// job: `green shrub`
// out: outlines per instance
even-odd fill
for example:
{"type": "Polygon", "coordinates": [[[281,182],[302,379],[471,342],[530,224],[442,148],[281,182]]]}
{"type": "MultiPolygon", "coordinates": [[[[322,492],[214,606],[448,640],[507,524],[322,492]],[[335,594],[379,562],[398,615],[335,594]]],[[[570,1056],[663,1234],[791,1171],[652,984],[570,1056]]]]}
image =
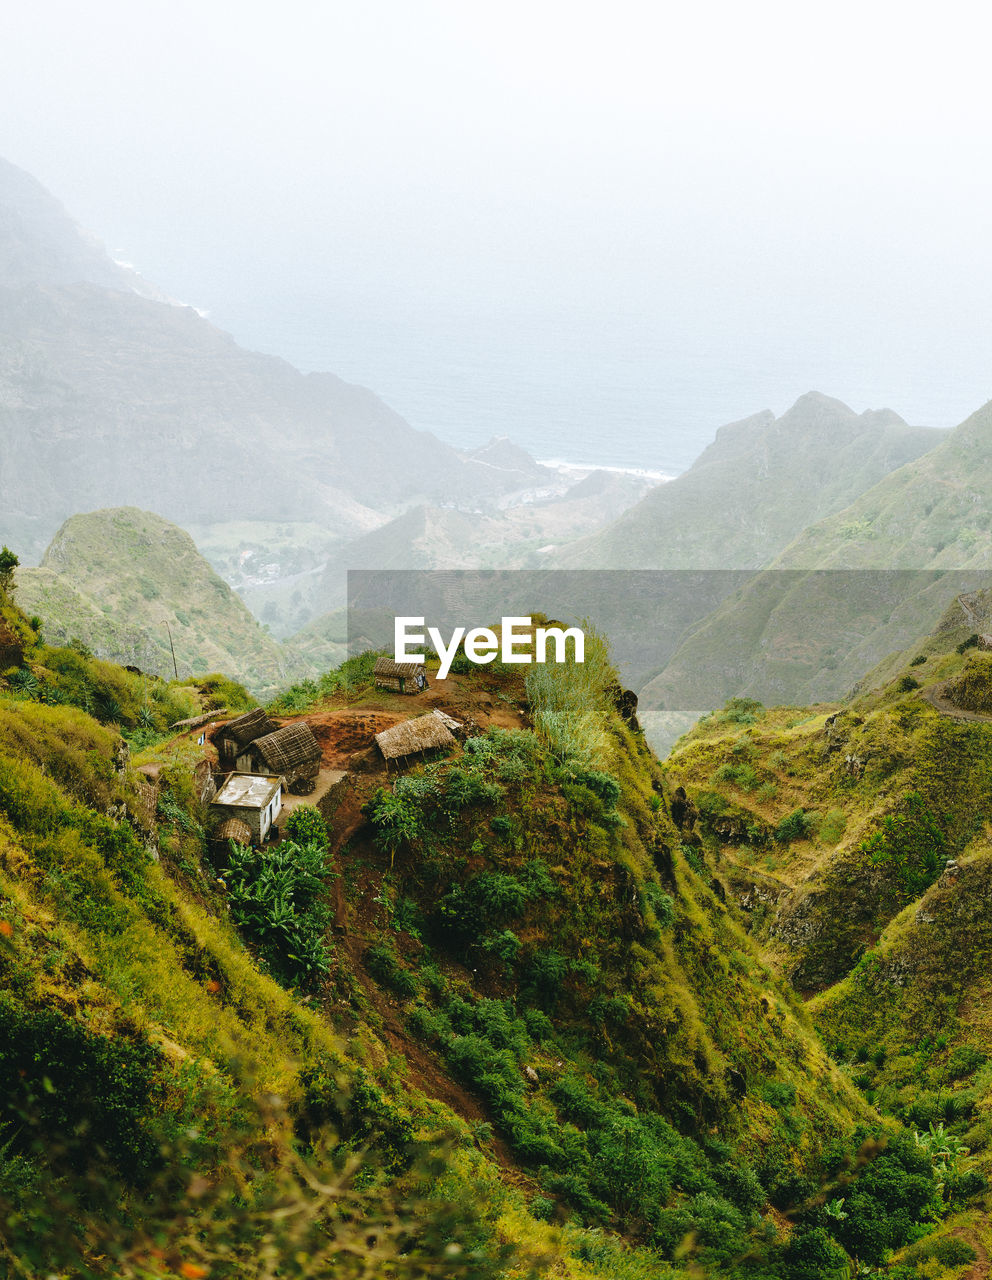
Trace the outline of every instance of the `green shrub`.
{"type": "Polygon", "coordinates": [[[535,858],[524,865],[519,877],[506,873],[485,871],[474,876],[463,885],[455,885],[438,901],[433,914],[435,926],[463,942],[469,939],[476,940],[522,916],[532,902],[542,897],[553,897],[558,891],[545,863],[535,858]]]}
{"type": "Polygon", "coordinates": [[[917,1231],[919,1222],[937,1219],[942,1209],[932,1157],[906,1136],[900,1135],[866,1168],[847,1191],[844,1207],[846,1218],[833,1224],[834,1234],[851,1255],[865,1262],[877,1265],[883,1261],[887,1251],[898,1248],[907,1243],[917,1231]]]}
{"type": "Polygon", "coordinates": [[[713,820],[727,812],[729,805],[726,799],[717,792],[710,790],[705,790],[700,792],[696,798],[696,805],[704,825],[711,826],[713,820]]]}
{"type": "Polygon", "coordinates": [[[554,1025],[543,1011],[536,1009],[527,1009],[523,1015],[524,1025],[529,1036],[537,1043],[545,1043],[554,1037],[554,1025]]]}
{"type": "Polygon", "coordinates": [[[616,809],[622,794],[620,781],[612,775],[599,770],[583,770],[575,773],[575,782],[593,792],[601,802],[606,811],[616,809]]]}
{"type": "Polygon", "coordinates": [[[385,945],[374,945],[367,949],[364,956],[364,966],[380,985],[386,987],[405,998],[416,994],[419,988],[415,977],[407,970],[401,966],[395,952],[385,945]]]}
{"type": "Polygon", "coordinates": [[[843,810],[838,808],[831,808],[824,816],[820,823],[818,835],[821,842],[828,844],[837,844],[843,836],[846,826],[846,816],[843,810]]]}
{"type": "Polygon", "coordinates": [[[783,1110],[794,1106],[796,1099],[796,1090],[793,1085],[783,1082],[769,1081],[763,1087],[760,1092],[762,1099],[778,1110],[783,1110]]]}
{"type": "Polygon", "coordinates": [[[730,699],[716,717],[718,721],[748,726],[756,724],[764,708],[762,703],[754,699],[742,697],[735,697],[730,699]]]}
{"type": "Polygon", "coordinates": [[[988,1055],[974,1046],[966,1044],[956,1047],[949,1056],[946,1069],[948,1077],[953,1080],[960,1079],[971,1074],[988,1060],[988,1055]]]}
{"type": "Polygon", "coordinates": [[[850,1262],[845,1252],[822,1227],[799,1226],[781,1251],[781,1275],[787,1280],[845,1280],[850,1276],[850,1262]]]}
{"type": "Polygon", "coordinates": [[[503,792],[498,784],[487,781],[475,771],[452,766],[444,774],[444,796],[447,804],[457,810],[476,804],[497,805],[503,797],[503,792]]]}
{"type": "Polygon", "coordinates": [[[884,818],[880,828],[860,844],[859,848],[874,865],[891,870],[905,897],[911,899],[919,896],[935,881],[944,867],[946,856],[946,843],[944,835],[920,794],[907,792],[896,812],[884,818]]]}
{"type": "Polygon", "coordinates": [[[26,1010],[7,997],[0,997],[0,1115],[3,1119],[5,1160],[13,1154],[29,1155],[35,1138],[51,1143],[51,1154],[77,1171],[106,1160],[125,1180],[136,1181],[148,1175],[158,1162],[158,1148],[149,1131],[161,1055],[144,1038],[104,1037],[54,1010],[26,1010]]]}
{"type": "Polygon", "coordinates": [[[291,812],[286,821],[285,828],[287,837],[298,844],[316,846],[327,852],[329,845],[328,831],[325,821],[317,808],[310,805],[300,805],[291,812]]]}
{"type": "Polygon", "coordinates": [[[551,1222],[556,1214],[556,1202],[545,1196],[539,1195],[532,1198],[528,1207],[531,1216],[540,1221],[551,1222]]]}
{"type": "Polygon", "coordinates": [[[644,903],[653,913],[658,926],[663,929],[669,929],[674,925],[676,916],[674,899],[662,890],[659,885],[649,882],[642,889],[642,896],[644,903]]]}
{"type": "Polygon", "coordinates": [[[808,838],[816,828],[816,815],[805,810],[801,807],[797,807],[777,824],[774,831],[774,839],[779,843],[787,843],[808,838]]]}
{"type": "Polygon", "coordinates": [[[420,796],[410,788],[402,789],[398,787],[391,790],[379,788],[367,805],[365,811],[376,831],[375,839],[378,846],[393,855],[406,843],[412,843],[422,838],[427,830],[420,796]]]}
{"type": "Polygon", "coordinates": [[[569,966],[566,958],[554,949],[538,949],[531,954],[525,967],[523,978],[524,988],[548,1008],[553,1008],[557,1003],[562,993],[562,985],[567,975],[569,966]]]}
{"type": "Polygon", "coordinates": [[[505,930],[501,932],[488,935],[482,942],[482,950],[494,956],[506,965],[510,965],[515,962],[519,954],[521,947],[520,939],[510,930],[505,930]]]}
{"type": "Polygon", "coordinates": [[[944,1267],[960,1267],[975,1262],[978,1254],[967,1242],[959,1237],[945,1235],[935,1239],[926,1238],[912,1245],[905,1251],[904,1258],[907,1263],[926,1262],[932,1260],[944,1267]]]}
{"type": "Polygon", "coordinates": [[[289,984],[312,988],[328,969],[329,961],[325,932],[331,917],[325,892],[326,850],[318,844],[298,844],[288,841],[269,851],[243,847],[231,842],[222,876],[228,892],[232,919],[253,943],[277,977],[289,984]]]}
{"type": "Polygon", "coordinates": [[[393,1175],[406,1172],[416,1156],[415,1127],[409,1117],[402,1114],[361,1067],[357,1070],[347,1089],[342,1088],[340,1073],[329,1064],[320,1062],[302,1068],[299,1078],[304,1094],[294,1109],[295,1128],[301,1137],[312,1142],[330,1130],[352,1150],[370,1149],[379,1157],[381,1167],[393,1175]]]}

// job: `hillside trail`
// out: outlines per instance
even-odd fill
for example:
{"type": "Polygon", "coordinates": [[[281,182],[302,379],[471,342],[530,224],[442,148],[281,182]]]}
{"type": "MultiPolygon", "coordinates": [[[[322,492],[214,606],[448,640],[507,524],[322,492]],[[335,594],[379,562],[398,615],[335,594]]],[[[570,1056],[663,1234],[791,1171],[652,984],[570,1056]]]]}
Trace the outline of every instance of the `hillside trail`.
{"type": "Polygon", "coordinates": [[[989,1280],[990,1274],[990,1258],[988,1252],[980,1241],[972,1234],[965,1230],[954,1230],[950,1234],[964,1240],[976,1251],[977,1257],[970,1269],[961,1276],[961,1280],[989,1280]]]}
{"type": "Polygon", "coordinates": [[[922,689],[920,696],[930,704],[939,714],[958,720],[985,723],[992,723],[992,714],[971,711],[958,707],[943,695],[949,682],[945,682],[922,689]]]}

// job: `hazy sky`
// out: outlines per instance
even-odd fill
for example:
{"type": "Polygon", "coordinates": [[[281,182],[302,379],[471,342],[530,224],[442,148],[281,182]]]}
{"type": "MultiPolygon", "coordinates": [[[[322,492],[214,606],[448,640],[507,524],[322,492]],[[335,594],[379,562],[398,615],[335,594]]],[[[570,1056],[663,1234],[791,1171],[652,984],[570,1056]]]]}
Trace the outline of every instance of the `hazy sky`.
{"type": "Polygon", "coordinates": [[[987,21],[979,3],[679,3],[460,3],[369,0],[253,3],[218,0],[37,0],[5,7],[0,54],[0,154],[34,173],[86,225],[160,286],[204,308],[239,336],[314,365],[337,358],[344,374],[402,388],[404,358],[443,396],[444,369],[461,362],[471,324],[491,347],[505,331],[509,346],[493,362],[512,376],[514,342],[536,359],[533,333],[548,332],[547,378],[568,375],[559,358],[563,332],[576,335],[570,354],[594,362],[601,341],[616,380],[616,348],[635,344],[642,374],[656,352],[667,412],[744,414],[816,386],[862,407],[886,402],[911,419],[948,426],[992,395],[992,193],[987,21]],[[385,354],[359,335],[379,330],[385,354]]]}

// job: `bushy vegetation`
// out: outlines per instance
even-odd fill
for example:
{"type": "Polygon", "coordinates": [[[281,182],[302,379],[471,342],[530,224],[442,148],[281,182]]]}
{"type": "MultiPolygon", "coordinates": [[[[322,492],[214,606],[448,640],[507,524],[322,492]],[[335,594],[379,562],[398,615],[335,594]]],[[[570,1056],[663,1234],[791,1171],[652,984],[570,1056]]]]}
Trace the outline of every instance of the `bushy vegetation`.
{"type": "MultiPolygon", "coordinates": [[[[305,843],[289,839],[270,849],[254,849],[231,842],[221,872],[229,898],[232,918],[279,979],[304,989],[310,988],[327,972],[329,963],[326,933],[331,914],[326,899],[328,870],[326,833],[317,830],[305,843]]],[[[296,819],[294,827],[302,835],[322,821],[317,813],[316,818],[296,819]]]]}
{"type": "MultiPolygon", "coordinates": [[[[137,1188],[104,1165],[90,1175],[60,1176],[61,1139],[36,1140],[24,1157],[7,1158],[0,1173],[0,1261],[10,1275],[72,1277],[81,1280],[150,1280],[178,1276],[193,1280],[267,1280],[274,1275],[299,1280],[333,1277],[366,1280],[386,1274],[399,1280],[422,1280],[440,1274],[459,1280],[497,1280],[512,1262],[513,1248],[500,1243],[477,1189],[452,1179],[453,1141],[440,1135],[432,1145],[413,1142],[413,1129],[359,1070],[350,1096],[337,1081],[331,1107],[319,1088],[328,1078],[306,1073],[304,1102],[291,1117],[277,1099],[246,1106],[217,1134],[217,1156],[208,1160],[200,1133],[179,1127],[156,1149],[156,1172],[137,1188]],[[392,1162],[384,1138],[402,1150],[402,1159],[392,1162]],[[301,1127],[308,1141],[301,1150],[301,1127]]],[[[33,1132],[36,1110],[25,1108],[22,1131],[33,1132]]],[[[77,1129],[68,1147],[79,1146],[77,1129]]]]}
{"type": "Polygon", "coordinates": [[[198,694],[204,711],[222,709],[233,714],[239,714],[250,710],[258,704],[242,685],[222,673],[214,673],[203,676],[192,677],[181,682],[181,687],[193,688],[198,694]]]}
{"type": "Polygon", "coordinates": [[[945,694],[955,705],[963,709],[984,714],[992,713],[992,654],[982,652],[969,655],[962,672],[948,683],[945,694]]]}
{"type": "Polygon", "coordinates": [[[224,707],[237,713],[256,705],[243,686],[219,673],[173,683],[96,658],[83,642],[75,640],[61,647],[43,643],[38,627],[32,627],[6,597],[0,596],[0,614],[17,628],[25,643],[23,665],[0,673],[0,691],[17,700],[29,701],[52,707],[76,707],[103,724],[116,726],[135,751],[168,737],[170,725],[209,709],[224,707]]]}
{"type": "Polygon", "coordinates": [[[525,685],[535,729],[546,742],[558,762],[568,761],[587,768],[609,767],[613,749],[607,727],[613,708],[611,689],[616,684],[616,676],[610,664],[606,641],[586,626],[584,662],[580,664],[570,661],[563,664],[534,664],[528,667],[525,685]]]}
{"type": "MultiPolygon", "coordinates": [[[[615,681],[605,658],[587,675],[563,671],[564,690],[533,686],[533,732],[489,728],[443,762],[417,767],[386,787],[355,774],[368,819],[334,841],[351,935],[334,951],[327,945],[329,834],[317,810],[297,807],[277,848],[208,853],[189,752],[163,751],[156,812],[127,766],[117,733],[75,708],[17,698],[0,701],[0,989],[0,1083],[23,1128],[11,1134],[0,1171],[0,1242],[32,1273],[148,1279],[156,1275],[225,1276],[526,1276],[528,1260],[569,1280],[645,1280],[696,1272],[736,1280],[862,1274],[907,1246],[904,1276],[951,1253],[924,1234],[983,1185],[961,1136],[941,1111],[954,1081],[955,1122],[989,1068],[982,1042],[930,1044],[927,1084],[888,1108],[910,1127],[880,1126],[849,1080],[888,1090],[895,1066],[842,1018],[830,1030],[848,1076],[830,1064],[794,998],[770,972],[725,905],[716,835],[721,830],[783,860],[796,841],[843,842],[852,812],[841,791],[812,798],[800,789],[810,762],[786,733],[770,747],[762,737],[778,715],[752,703],[731,707],[701,773],[717,802],[697,832],[672,825],[672,791],[639,734],[614,713],[615,681]],[[520,1240],[532,1258],[508,1261],[499,1240],[520,1240]],[[794,1224],[786,1241],[777,1231],[768,1204],[794,1224]],[[458,1121],[439,1099],[452,1098],[469,1122],[458,1121]],[[740,823],[752,800],[769,808],[740,823]],[[497,1165],[520,1166],[502,1186],[497,1165]]],[[[935,825],[953,853],[968,827],[959,803],[938,807],[933,792],[902,787],[883,811],[909,825],[854,822],[848,846],[874,876],[895,875],[935,825]]],[[[882,952],[860,988],[863,1000],[898,971],[882,952]]],[[[227,699],[233,692],[214,680],[198,682],[197,700],[227,699]]]]}
{"type": "Polygon", "coordinates": [[[884,818],[879,829],[861,843],[860,848],[872,863],[893,876],[897,883],[902,901],[907,901],[919,896],[933,883],[943,868],[946,857],[946,842],[943,832],[919,793],[913,792],[904,796],[898,810],[884,818]]]}
{"type": "Polygon", "coordinates": [[[274,714],[297,715],[312,709],[326,699],[337,693],[357,693],[372,687],[375,662],[384,652],[368,650],[352,656],[318,678],[304,680],[283,691],[270,702],[267,709],[274,714]]]}
{"type": "MultiPolygon", "coordinates": [[[[153,1276],[328,1276],[453,1274],[482,1279],[502,1271],[506,1250],[496,1239],[493,1202],[480,1207],[462,1135],[412,1145],[400,1168],[363,1150],[358,1117],[373,1115],[381,1088],[342,1056],[324,1021],[258,971],[226,922],[225,897],[204,869],[203,819],[191,773],[193,754],[179,744],[162,761],[157,813],[147,785],[130,772],[118,733],[78,708],[15,697],[0,700],[0,1262],[2,1274],[150,1280],[153,1276]],[[306,1153],[300,1147],[303,1065],[327,1062],[338,1107],[356,1140],[336,1132],[332,1120],[306,1123],[306,1153]]],[[[284,896],[311,914],[328,836],[318,814],[300,807],[286,825],[299,849],[284,896]]],[[[272,930],[273,967],[299,959],[289,931],[272,930]]],[[[254,921],[250,899],[265,902],[247,859],[239,863],[246,916],[254,921]]],[[[394,1132],[414,1129],[408,1110],[397,1115],[394,1132]]]]}
{"type": "Polygon", "coordinates": [[[4,1132],[4,1161],[28,1161],[36,1144],[44,1143],[66,1168],[77,1173],[109,1165],[129,1182],[146,1178],[161,1158],[148,1126],[160,1057],[143,1035],[111,1037],[95,1033],[79,1022],[52,1009],[28,1009],[7,995],[0,996],[0,1132],[4,1132]]]}

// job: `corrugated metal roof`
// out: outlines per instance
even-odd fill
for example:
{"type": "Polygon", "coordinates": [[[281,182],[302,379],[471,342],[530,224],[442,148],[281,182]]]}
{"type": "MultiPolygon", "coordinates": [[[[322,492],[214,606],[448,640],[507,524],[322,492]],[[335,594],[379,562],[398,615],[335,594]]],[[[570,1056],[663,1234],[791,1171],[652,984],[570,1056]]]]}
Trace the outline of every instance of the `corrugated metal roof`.
{"type": "Polygon", "coordinates": [[[273,797],[283,782],[283,777],[277,776],[236,773],[232,773],[227,776],[211,804],[223,806],[263,809],[273,797]]]}

